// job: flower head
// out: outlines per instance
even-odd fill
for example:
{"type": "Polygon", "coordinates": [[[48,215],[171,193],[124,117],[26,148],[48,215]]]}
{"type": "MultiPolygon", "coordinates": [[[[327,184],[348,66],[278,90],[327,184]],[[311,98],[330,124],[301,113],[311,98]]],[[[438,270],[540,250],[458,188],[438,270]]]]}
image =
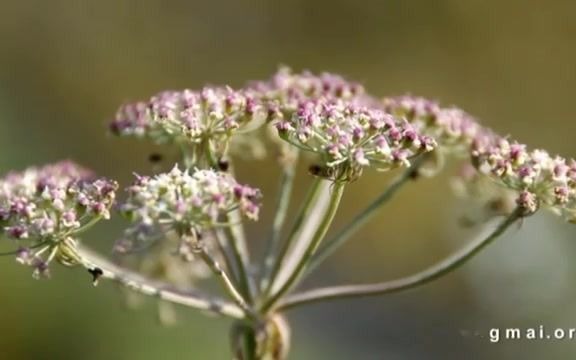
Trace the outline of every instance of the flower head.
{"type": "Polygon", "coordinates": [[[484,128],[470,115],[458,108],[454,107],[443,108],[436,102],[421,97],[403,96],[386,98],[383,100],[384,108],[393,115],[406,118],[411,123],[421,132],[434,138],[438,143],[438,150],[450,151],[456,154],[467,154],[466,150],[477,136],[488,130],[484,128]]]}
{"type": "Polygon", "coordinates": [[[154,96],[146,102],[139,102],[122,106],[118,111],[114,120],[111,124],[112,132],[119,135],[129,135],[149,138],[158,143],[179,142],[190,144],[200,144],[207,141],[214,147],[213,151],[223,152],[231,136],[238,131],[245,131],[260,123],[264,118],[263,110],[249,93],[244,91],[236,91],[228,87],[206,87],[199,91],[188,90],[178,91],[164,91],[154,96]]]}
{"type": "Polygon", "coordinates": [[[335,180],[350,180],[358,176],[363,168],[372,165],[382,169],[387,169],[397,166],[409,166],[411,158],[434,149],[435,143],[433,139],[422,135],[411,125],[407,121],[400,120],[381,110],[352,105],[342,101],[321,101],[302,101],[291,118],[277,122],[276,126],[281,137],[290,143],[304,150],[316,153],[321,157],[323,167],[332,170],[329,177],[335,180]]]}
{"type": "Polygon", "coordinates": [[[533,213],[540,207],[545,207],[555,212],[564,215],[569,221],[576,222],[576,163],[573,159],[569,161],[559,156],[552,156],[544,150],[528,150],[526,146],[501,137],[487,137],[477,140],[473,145],[472,152],[473,163],[480,173],[486,175],[501,185],[518,193],[516,203],[528,213],[533,213]]]}
{"type": "Polygon", "coordinates": [[[447,155],[463,158],[469,156],[470,145],[479,137],[492,136],[492,132],[488,129],[483,127],[470,115],[457,107],[442,107],[436,102],[420,97],[404,96],[383,98],[383,106],[386,111],[396,116],[407,119],[418,131],[435,139],[438,145],[436,149],[419,167],[419,175],[432,176],[436,174],[442,169],[447,155]]]}
{"type": "Polygon", "coordinates": [[[117,184],[111,180],[95,178],[91,172],[69,161],[65,161],[42,167],[33,167],[20,172],[13,172],[0,179],[0,234],[20,241],[19,262],[37,267],[43,262],[37,253],[33,254],[29,248],[45,245],[41,252],[50,250],[52,257],[58,254],[58,247],[68,239],[102,218],[109,218],[109,211],[115,199],[117,184]]]}
{"type": "Polygon", "coordinates": [[[196,235],[205,229],[220,225],[227,225],[219,223],[221,216],[238,209],[247,218],[254,220],[258,218],[260,194],[259,190],[236,182],[230,175],[210,170],[181,171],[176,165],[171,172],[149,177],[139,176],[134,184],[128,188],[129,199],[121,207],[122,212],[133,222],[133,226],[128,230],[128,237],[141,237],[145,238],[156,234],[158,228],[162,229],[162,233],[173,230],[189,235],[196,235]]]}
{"type": "Polygon", "coordinates": [[[300,73],[294,73],[290,68],[282,67],[268,81],[251,83],[249,87],[268,109],[270,120],[276,120],[289,117],[298,107],[301,102],[309,100],[327,99],[334,100],[338,99],[360,105],[373,105],[377,103],[377,100],[367,95],[362,85],[358,83],[347,80],[339,75],[325,72],[317,75],[307,71],[300,73]]]}

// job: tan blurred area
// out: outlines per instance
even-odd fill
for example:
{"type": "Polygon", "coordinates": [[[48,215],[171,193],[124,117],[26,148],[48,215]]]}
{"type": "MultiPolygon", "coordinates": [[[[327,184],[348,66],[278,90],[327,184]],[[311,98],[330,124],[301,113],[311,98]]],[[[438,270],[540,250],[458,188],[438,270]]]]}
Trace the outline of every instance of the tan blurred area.
{"type": "MultiPolygon", "coordinates": [[[[349,1],[344,0],[84,1],[0,1],[0,172],[69,157],[127,185],[134,171],[149,172],[148,155],[158,150],[147,143],[107,136],[106,124],[121,103],[146,97],[165,89],[196,88],[207,83],[240,86],[247,80],[267,78],[283,63],[297,70],[332,71],[361,82],[375,95],[419,94],[464,108],[500,133],[565,156],[576,156],[576,113],[573,101],[576,93],[576,3],[572,1],[387,0],[349,1]]],[[[576,275],[576,230],[553,216],[531,217],[460,271],[423,288],[389,297],[338,302],[295,310],[288,315],[294,331],[293,359],[567,359],[576,356],[575,340],[507,341],[491,344],[487,330],[494,327],[576,327],[576,294],[573,280],[576,275]]],[[[180,323],[165,329],[155,319],[155,303],[150,301],[139,311],[126,311],[119,292],[108,283],[94,290],[84,272],[56,270],[51,281],[33,281],[28,269],[18,266],[12,257],[0,257],[0,359],[227,359],[229,322],[180,309],[180,323]]],[[[304,286],[389,279],[422,269],[465,243],[477,230],[461,228],[459,219],[475,211],[473,205],[454,198],[448,183],[455,167],[450,167],[441,177],[419,181],[403,190],[371,223],[320,269],[304,286]]],[[[266,200],[262,222],[250,228],[250,239],[258,249],[271,219],[277,175],[271,162],[252,162],[239,165],[241,180],[263,189],[266,200]]],[[[341,224],[383,189],[394,174],[370,173],[349,188],[336,225],[341,224]]],[[[110,251],[113,240],[121,234],[121,221],[100,224],[85,240],[104,253],[110,251]]],[[[308,177],[303,166],[296,196],[302,197],[308,177]]]]}

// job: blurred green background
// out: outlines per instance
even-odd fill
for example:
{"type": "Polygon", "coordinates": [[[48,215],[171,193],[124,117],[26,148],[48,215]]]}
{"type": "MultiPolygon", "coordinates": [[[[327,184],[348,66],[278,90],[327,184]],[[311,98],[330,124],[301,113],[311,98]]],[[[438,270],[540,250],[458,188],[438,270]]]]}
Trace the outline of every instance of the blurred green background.
{"type": "MultiPolygon", "coordinates": [[[[576,154],[574,96],[576,92],[575,1],[385,0],[355,1],[338,0],[90,1],[4,1],[0,1],[0,172],[69,157],[127,185],[133,171],[150,171],[145,159],[154,147],[131,140],[106,137],[106,123],[121,103],[146,97],[165,88],[196,88],[206,83],[240,85],[251,79],[267,78],[282,63],[300,69],[338,72],[364,83],[371,92],[382,95],[413,93],[459,105],[501,133],[511,134],[520,141],[568,156],[576,154]]],[[[574,228],[553,217],[545,215],[527,219],[521,228],[512,232],[460,271],[421,289],[385,298],[345,301],[290,312],[294,335],[292,359],[564,359],[576,357],[576,340],[506,341],[490,344],[487,330],[493,327],[576,327],[574,228]]],[[[107,283],[94,290],[82,271],[56,271],[51,281],[33,281],[29,272],[9,257],[0,259],[0,359],[228,359],[228,322],[181,309],[181,322],[165,329],[157,324],[152,301],[140,311],[126,311],[116,290],[107,283]]],[[[471,207],[452,197],[447,175],[418,183],[404,190],[375,220],[316,274],[305,286],[360,280],[389,279],[419,270],[463,244],[475,231],[459,228],[457,219],[471,207]]],[[[390,176],[370,174],[349,189],[338,222],[352,215],[381,190],[390,176]]],[[[242,180],[262,188],[267,198],[264,209],[271,209],[277,173],[264,163],[251,163],[239,169],[242,180]]],[[[105,253],[120,233],[121,223],[103,224],[86,239],[105,253]]],[[[251,227],[251,240],[256,244],[265,227],[251,227]]],[[[272,217],[265,211],[264,224],[272,217]]],[[[305,192],[301,181],[297,194],[305,192]]]]}

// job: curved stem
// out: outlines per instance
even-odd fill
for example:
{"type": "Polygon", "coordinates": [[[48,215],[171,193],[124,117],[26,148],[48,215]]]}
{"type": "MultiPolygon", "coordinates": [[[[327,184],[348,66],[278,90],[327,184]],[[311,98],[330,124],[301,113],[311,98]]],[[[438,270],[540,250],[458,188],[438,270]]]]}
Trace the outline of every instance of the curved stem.
{"type": "Polygon", "coordinates": [[[443,261],[425,270],[410,276],[401,279],[390,281],[371,284],[357,285],[348,285],[329,287],[311,290],[289,297],[283,302],[279,304],[278,309],[284,310],[304,305],[313,303],[339,299],[372,296],[377,296],[401,291],[409,289],[425,284],[443,276],[455,270],[472,258],[484,248],[505,232],[511,225],[522,217],[522,209],[516,209],[513,213],[506,218],[486,237],[472,243],[457,252],[443,261]]]}
{"type": "Polygon", "coordinates": [[[329,204],[327,209],[308,247],[288,279],[275,294],[266,300],[262,307],[262,312],[265,312],[272,308],[276,302],[294,286],[301,277],[305,269],[331,225],[340,203],[346,183],[344,182],[335,182],[333,186],[329,204]]]}
{"type": "Polygon", "coordinates": [[[318,266],[328,257],[343,244],[375,215],[380,208],[385,204],[409,181],[415,176],[423,161],[423,156],[413,162],[412,166],[396,179],[371,203],[361,212],[354,217],[346,226],[333,237],[329,239],[321,246],[313,257],[309,265],[305,271],[309,273],[318,266]]]}
{"type": "Polygon", "coordinates": [[[188,307],[194,308],[229,317],[240,319],[245,318],[245,312],[235,304],[224,301],[220,299],[195,292],[185,292],[169,287],[169,285],[149,280],[129,270],[117,266],[101,256],[86,248],[82,247],[75,247],[75,253],[71,255],[85,268],[94,275],[95,279],[102,278],[116,282],[125,287],[145,295],[156,297],[163,300],[188,307]]]}
{"type": "Polygon", "coordinates": [[[294,182],[295,167],[295,163],[285,167],[280,182],[280,188],[275,215],[272,226],[270,239],[268,242],[262,266],[262,277],[260,287],[261,289],[265,289],[268,285],[269,279],[269,274],[274,264],[274,261],[279,250],[281,237],[281,231],[285,222],[287,215],[294,182]]]}

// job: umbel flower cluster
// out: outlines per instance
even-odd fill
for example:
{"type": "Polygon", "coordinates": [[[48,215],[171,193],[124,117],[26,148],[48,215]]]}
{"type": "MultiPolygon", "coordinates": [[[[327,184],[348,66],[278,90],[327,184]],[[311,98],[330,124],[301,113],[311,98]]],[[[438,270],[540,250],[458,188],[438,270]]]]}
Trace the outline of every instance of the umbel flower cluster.
{"type": "Polygon", "coordinates": [[[188,90],[178,91],[165,91],[155,95],[148,100],[122,106],[118,111],[115,119],[111,124],[111,131],[116,134],[149,138],[158,143],[177,143],[183,146],[187,146],[223,154],[233,132],[247,131],[252,127],[260,125],[265,117],[262,107],[257,104],[248,91],[236,91],[229,87],[206,87],[199,91],[188,90]]]}
{"type": "Polygon", "coordinates": [[[473,140],[479,137],[487,135],[488,130],[484,128],[471,116],[459,108],[453,107],[442,108],[437,102],[420,97],[404,96],[392,97],[383,99],[383,106],[386,111],[399,117],[407,119],[415,128],[436,140],[441,145],[438,149],[450,152],[456,155],[460,152],[462,156],[466,156],[467,148],[473,140]]]}
{"type": "Polygon", "coordinates": [[[132,238],[137,242],[146,242],[151,234],[155,236],[160,232],[176,231],[180,234],[196,235],[218,225],[222,217],[231,212],[237,210],[248,219],[258,220],[260,194],[260,190],[244,185],[238,184],[234,178],[228,174],[209,170],[181,170],[176,166],[170,172],[157,175],[153,177],[139,176],[134,184],[127,189],[128,197],[125,203],[121,205],[121,211],[133,224],[126,231],[128,239],[132,238]]]}
{"type": "Polygon", "coordinates": [[[271,120],[276,120],[289,117],[297,110],[301,102],[314,99],[340,99],[350,104],[361,105],[377,104],[378,100],[369,96],[361,84],[349,81],[339,75],[328,73],[323,73],[316,75],[310,72],[294,73],[291,69],[283,67],[268,80],[251,82],[248,86],[248,90],[255,94],[258,99],[263,102],[271,120]]]}
{"type": "Polygon", "coordinates": [[[248,82],[244,87],[208,86],[198,90],[163,91],[146,100],[122,105],[110,125],[111,133],[173,146],[181,154],[177,164],[165,164],[163,171],[137,176],[134,182],[121,192],[116,181],[95,177],[92,172],[68,161],[6,174],[0,181],[0,236],[11,242],[18,262],[32,267],[35,278],[47,277],[51,261],[87,269],[95,283],[101,278],[117,282],[131,291],[159,299],[162,304],[173,303],[237,319],[232,330],[232,356],[236,359],[286,359],[290,336],[283,312],[306,304],[358,296],[385,295],[425,284],[461,266],[517,221],[545,208],[576,223],[576,162],[526,146],[483,126],[462,109],[417,96],[377,97],[367,92],[362,85],[335,74],[297,73],[283,67],[268,80],[248,82]],[[463,170],[455,176],[460,193],[479,200],[496,215],[504,218],[488,236],[418,274],[390,282],[329,287],[296,291],[300,282],[379,211],[406,184],[441,171],[446,161],[458,161],[463,170]],[[250,252],[253,242],[244,231],[244,220],[259,221],[263,196],[258,188],[239,182],[234,175],[235,160],[252,156],[242,145],[266,146],[279,157],[280,184],[274,209],[273,218],[261,260],[250,252]],[[327,237],[346,189],[366,171],[401,171],[397,179],[332,237],[327,237]],[[81,235],[99,221],[118,214],[127,225],[115,244],[116,261],[110,262],[81,244],[81,235]],[[299,171],[298,162],[306,162],[313,180],[297,214],[289,216],[294,180],[299,171]],[[221,295],[212,295],[199,288],[207,273],[222,286],[221,295]]]}
{"type": "Polygon", "coordinates": [[[109,180],[95,178],[91,172],[69,161],[57,163],[38,168],[30,168],[22,172],[12,172],[0,180],[0,223],[3,235],[16,241],[19,248],[17,252],[19,262],[32,266],[36,277],[48,275],[48,263],[56,257],[61,260],[59,244],[70,241],[100,219],[109,219],[110,209],[114,202],[117,184],[109,180]],[[49,257],[45,260],[39,256],[46,253],[49,257]],[[41,248],[34,253],[32,248],[41,248]]]}
{"type": "Polygon", "coordinates": [[[296,112],[288,119],[277,121],[276,124],[280,137],[302,150],[319,153],[327,169],[336,169],[329,177],[346,181],[354,178],[360,174],[362,168],[372,165],[385,171],[397,166],[409,166],[412,158],[433,150],[437,145],[432,138],[420,134],[406,119],[396,118],[380,109],[361,107],[339,101],[316,100],[300,102],[296,112]]]}
{"type": "Polygon", "coordinates": [[[517,203],[530,213],[534,213],[541,206],[545,207],[558,214],[565,216],[568,221],[575,222],[576,218],[576,163],[573,159],[569,161],[559,156],[553,156],[542,150],[535,150],[529,151],[525,145],[502,138],[496,137],[492,138],[477,139],[472,148],[472,160],[479,172],[492,178],[500,185],[518,193],[517,203]]]}

